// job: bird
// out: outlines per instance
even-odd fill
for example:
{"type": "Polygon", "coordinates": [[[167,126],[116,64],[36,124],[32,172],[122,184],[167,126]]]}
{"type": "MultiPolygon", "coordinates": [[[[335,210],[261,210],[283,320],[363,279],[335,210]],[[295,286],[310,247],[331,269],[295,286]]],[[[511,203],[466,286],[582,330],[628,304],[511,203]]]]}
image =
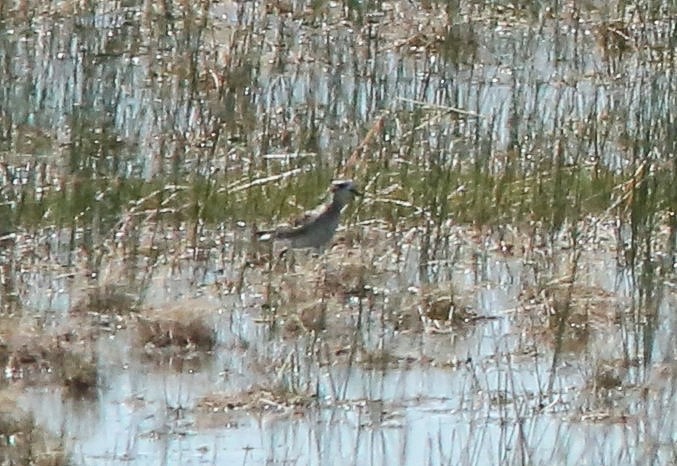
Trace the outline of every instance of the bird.
{"type": "Polygon", "coordinates": [[[256,232],[256,237],[263,241],[270,239],[284,241],[294,249],[309,248],[321,250],[331,241],[339,225],[341,210],[357,196],[362,196],[353,180],[334,180],[331,185],[332,198],[331,202],[321,206],[303,216],[293,227],[283,226],[270,230],[261,230],[256,232]]]}

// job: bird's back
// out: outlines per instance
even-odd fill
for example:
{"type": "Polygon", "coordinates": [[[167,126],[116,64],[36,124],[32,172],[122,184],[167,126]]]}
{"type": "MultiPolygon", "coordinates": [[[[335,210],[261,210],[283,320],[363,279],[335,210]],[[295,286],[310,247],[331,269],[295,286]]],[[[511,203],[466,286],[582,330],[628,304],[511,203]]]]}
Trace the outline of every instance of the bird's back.
{"type": "Polygon", "coordinates": [[[302,225],[292,228],[285,228],[277,230],[275,235],[277,239],[289,240],[293,248],[320,248],[328,243],[332,238],[338,227],[339,221],[339,213],[330,208],[327,208],[319,214],[309,217],[302,225]]]}

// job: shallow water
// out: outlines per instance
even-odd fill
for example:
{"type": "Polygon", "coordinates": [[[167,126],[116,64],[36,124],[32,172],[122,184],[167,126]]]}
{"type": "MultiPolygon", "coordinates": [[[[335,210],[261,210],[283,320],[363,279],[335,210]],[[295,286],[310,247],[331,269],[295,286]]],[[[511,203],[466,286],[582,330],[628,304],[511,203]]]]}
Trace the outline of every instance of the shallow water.
{"type": "MultiPolygon", "coordinates": [[[[173,300],[184,298],[187,306],[199,310],[217,330],[218,343],[212,355],[191,361],[157,363],[142,356],[144,349],[134,343],[134,330],[121,330],[99,338],[96,350],[102,381],[94,401],[63,400],[61,391],[53,386],[28,388],[20,398],[22,406],[34,414],[39,424],[67,440],[77,461],[86,464],[255,464],[277,462],[308,464],[419,464],[422,460],[436,464],[492,464],[517,461],[524,454],[533,464],[566,464],[612,458],[625,465],[644,459],[644,430],[652,416],[671,403],[669,381],[648,384],[649,398],[640,397],[641,385],[661,368],[657,362],[629,380],[638,380],[602,397],[590,389],[592,360],[620,357],[619,345],[632,345],[622,327],[606,327],[580,352],[562,356],[551,393],[548,388],[553,347],[533,347],[533,338],[514,320],[522,273],[517,260],[488,255],[483,279],[477,284],[458,263],[459,275],[453,280],[459,292],[470,292],[478,315],[497,317],[456,329],[443,326],[436,332],[398,331],[382,321],[377,307],[362,318],[364,345],[389,356],[386,363],[347,362],[344,357],[331,358],[337,343],[330,328],[315,341],[311,333],[288,339],[276,337],[266,323],[256,323],[260,311],[237,300],[217,298],[208,284],[199,289],[190,285],[198,266],[184,266],[176,273],[160,268],[147,295],[156,297],[171,288],[173,300]],[[278,384],[293,384],[312,396],[310,406],[287,404],[268,391],[278,384]],[[250,390],[261,392],[257,408],[238,407],[236,400],[250,390]],[[323,343],[330,351],[313,355],[311,348],[322,348],[323,343]],[[207,397],[214,400],[210,406],[200,403],[207,397]],[[185,296],[201,295],[192,301],[185,296]]],[[[674,301],[663,301],[653,349],[655,362],[672,354],[674,301]]],[[[608,271],[612,260],[603,256],[584,265],[587,276],[609,292],[625,295],[624,279],[609,280],[608,271]]],[[[663,444],[654,447],[660,463],[670,457],[671,431],[661,429],[653,433],[663,444]]],[[[348,328],[355,317],[354,298],[335,309],[348,328]]],[[[667,428],[675,421],[663,418],[667,428]]],[[[386,299],[378,305],[387,308],[386,299]]]]}

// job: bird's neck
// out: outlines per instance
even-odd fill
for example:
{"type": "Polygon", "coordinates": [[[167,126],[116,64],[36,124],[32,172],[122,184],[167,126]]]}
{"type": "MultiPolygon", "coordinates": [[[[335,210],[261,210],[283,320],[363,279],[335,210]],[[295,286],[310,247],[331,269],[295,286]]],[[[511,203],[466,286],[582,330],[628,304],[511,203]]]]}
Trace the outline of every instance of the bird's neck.
{"type": "Polygon", "coordinates": [[[331,202],[327,205],[327,209],[326,210],[331,212],[340,213],[345,206],[345,203],[336,198],[333,198],[331,202]]]}

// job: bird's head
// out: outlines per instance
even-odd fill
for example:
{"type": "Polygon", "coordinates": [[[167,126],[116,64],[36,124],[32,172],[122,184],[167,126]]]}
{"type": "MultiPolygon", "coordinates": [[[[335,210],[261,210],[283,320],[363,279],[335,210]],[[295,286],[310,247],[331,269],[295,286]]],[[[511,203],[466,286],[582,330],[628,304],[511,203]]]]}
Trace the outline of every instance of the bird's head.
{"type": "Polygon", "coordinates": [[[344,205],[351,201],[355,196],[360,196],[361,194],[357,188],[355,183],[351,180],[337,180],[332,182],[331,190],[334,196],[334,200],[339,202],[344,205]]]}

